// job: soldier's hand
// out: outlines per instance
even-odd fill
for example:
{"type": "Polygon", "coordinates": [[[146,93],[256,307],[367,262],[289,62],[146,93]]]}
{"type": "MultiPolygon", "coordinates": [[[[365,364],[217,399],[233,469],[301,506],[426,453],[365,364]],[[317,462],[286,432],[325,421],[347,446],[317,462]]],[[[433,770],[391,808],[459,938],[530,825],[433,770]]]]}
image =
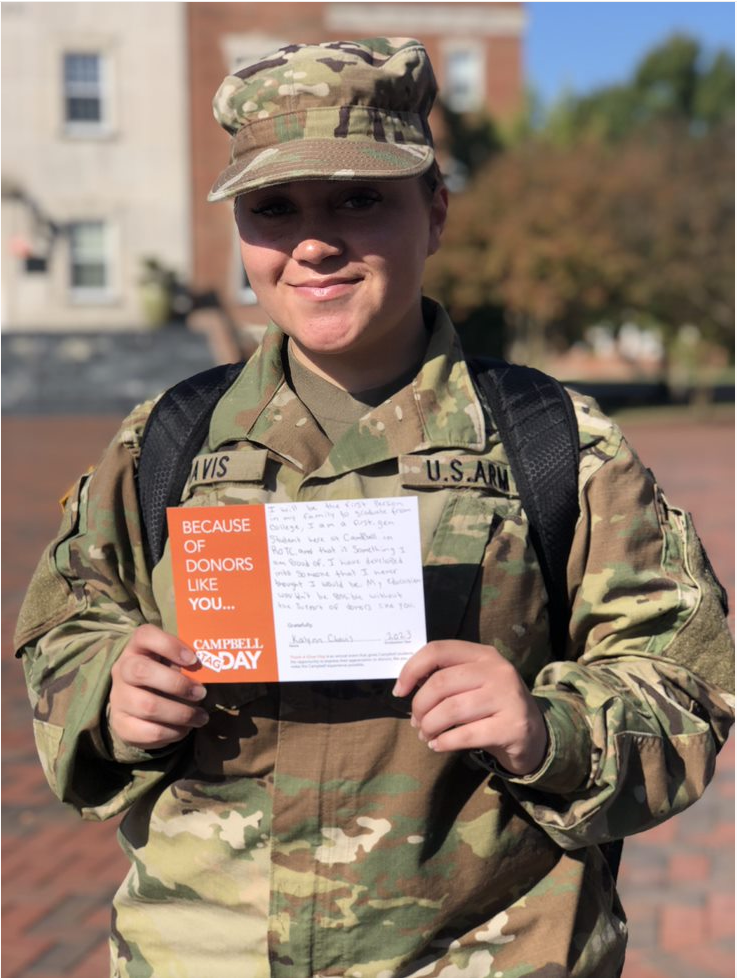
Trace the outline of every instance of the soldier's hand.
{"type": "Polygon", "coordinates": [[[504,769],[517,776],[529,774],[539,767],[546,753],[548,739],[547,728],[540,709],[514,666],[492,647],[462,641],[451,640],[430,642],[409,659],[401,671],[394,690],[396,696],[407,696],[414,691],[411,723],[431,749],[441,752],[482,748],[494,757],[504,769]]]}
{"type": "Polygon", "coordinates": [[[164,747],[183,739],[192,728],[203,726],[209,718],[207,713],[196,704],[206,696],[206,688],[181,673],[181,667],[193,665],[197,658],[178,638],[152,625],[143,625],[136,629],[112,670],[112,687],[109,699],[109,724],[117,737],[132,746],[147,750],[164,747]]]}

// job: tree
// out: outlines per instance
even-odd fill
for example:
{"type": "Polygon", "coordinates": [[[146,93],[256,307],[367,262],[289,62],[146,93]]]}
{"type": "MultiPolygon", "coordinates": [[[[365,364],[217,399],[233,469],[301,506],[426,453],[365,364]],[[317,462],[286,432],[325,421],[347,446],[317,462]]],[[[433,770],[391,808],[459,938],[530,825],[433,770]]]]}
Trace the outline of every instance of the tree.
{"type": "Polygon", "coordinates": [[[694,100],[694,113],[696,118],[702,121],[709,129],[721,125],[728,125],[734,118],[735,92],[735,72],[734,59],[725,52],[718,52],[700,78],[694,100]]]}
{"type": "Polygon", "coordinates": [[[606,319],[614,324],[634,315],[659,324],[668,343],[684,323],[696,324],[703,335],[731,350],[734,319],[734,61],[722,52],[707,60],[696,41],[677,35],[651,51],[641,62],[629,83],[607,87],[580,99],[569,93],[558,102],[537,131],[518,125],[519,142],[488,154],[463,193],[454,195],[443,247],[427,266],[426,289],[446,303],[476,352],[496,352],[512,338],[523,341],[527,361],[542,360],[548,347],[562,348],[582,337],[588,326],[606,319]]]}
{"type": "Polygon", "coordinates": [[[542,135],[567,146],[587,137],[615,142],[636,134],[657,136],[664,126],[681,123],[687,126],[691,135],[700,135],[732,119],[734,115],[734,60],[725,52],[719,52],[709,60],[696,40],[685,35],[676,34],[646,54],[629,82],[604,87],[578,98],[566,92],[553,106],[541,127],[542,135]]]}
{"type": "MultiPolygon", "coordinates": [[[[693,322],[720,343],[728,343],[733,321],[733,163],[723,129],[697,141],[685,140],[673,129],[669,140],[631,139],[615,146],[591,140],[569,148],[534,142],[498,157],[480,173],[468,192],[453,199],[443,247],[427,266],[426,289],[444,302],[461,324],[482,309],[504,309],[504,323],[526,345],[525,359],[539,362],[549,347],[563,348],[582,336],[588,326],[603,319],[616,322],[639,311],[658,321],[670,336],[683,322],[693,322]]],[[[498,346],[498,326],[488,345],[498,346]]]]}

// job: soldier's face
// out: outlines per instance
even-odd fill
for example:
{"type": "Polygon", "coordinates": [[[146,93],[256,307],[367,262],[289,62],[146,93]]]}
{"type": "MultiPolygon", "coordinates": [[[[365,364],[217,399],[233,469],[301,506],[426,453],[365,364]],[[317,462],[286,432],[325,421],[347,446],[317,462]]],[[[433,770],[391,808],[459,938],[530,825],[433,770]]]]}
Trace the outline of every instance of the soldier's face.
{"type": "Polygon", "coordinates": [[[410,367],[425,347],[420,290],[425,259],[437,249],[446,215],[447,195],[441,188],[432,198],[418,178],[393,181],[355,182],[310,181],[290,183],[249,193],[240,197],[236,210],[243,262],[252,287],[267,315],[293,339],[298,356],[327,376],[348,377],[353,369],[377,384],[410,367]]]}

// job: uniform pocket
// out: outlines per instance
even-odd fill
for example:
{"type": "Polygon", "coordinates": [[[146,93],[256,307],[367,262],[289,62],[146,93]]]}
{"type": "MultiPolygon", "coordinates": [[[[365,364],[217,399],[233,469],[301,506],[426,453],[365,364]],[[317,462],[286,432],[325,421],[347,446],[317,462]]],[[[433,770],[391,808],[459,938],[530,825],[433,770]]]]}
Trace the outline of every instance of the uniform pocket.
{"type": "Polygon", "coordinates": [[[492,536],[502,522],[500,514],[495,511],[494,500],[461,491],[453,491],[441,515],[425,561],[424,580],[428,641],[459,637],[468,606],[480,578],[486,549],[492,536]]]}

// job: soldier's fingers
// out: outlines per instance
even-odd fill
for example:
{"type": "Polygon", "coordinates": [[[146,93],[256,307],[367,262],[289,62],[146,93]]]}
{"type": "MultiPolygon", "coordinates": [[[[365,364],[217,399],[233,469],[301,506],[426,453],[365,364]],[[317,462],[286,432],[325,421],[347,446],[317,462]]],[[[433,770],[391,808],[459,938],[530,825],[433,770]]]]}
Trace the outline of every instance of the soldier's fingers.
{"type": "Polygon", "coordinates": [[[503,733],[499,728],[499,722],[494,718],[487,717],[480,720],[444,730],[428,739],[428,747],[438,752],[456,751],[483,748],[490,753],[494,753],[503,733]]]}
{"type": "Polygon", "coordinates": [[[201,708],[159,695],[145,689],[130,687],[111,705],[116,712],[118,718],[130,718],[156,724],[189,728],[203,726],[209,719],[208,713],[201,708]]]}
{"type": "Polygon", "coordinates": [[[142,750],[152,750],[166,747],[183,739],[190,732],[190,728],[186,726],[169,725],[130,717],[123,721],[117,726],[116,731],[121,738],[128,744],[142,750]]]}
{"type": "Polygon", "coordinates": [[[471,661],[437,670],[419,687],[412,700],[412,714],[415,724],[423,723],[428,713],[433,712],[442,704],[446,707],[453,723],[457,724],[489,715],[506,708],[519,696],[524,684],[516,668],[500,655],[480,657],[471,661]]]}
{"type": "Polygon", "coordinates": [[[127,685],[147,689],[180,699],[196,701],[204,698],[206,694],[205,687],[181,673],[177,668],[146,655],[132,655],[121,658],[115,672],[116,677],[127,685]]]}
{"type": "Polygon", "coordinates": [[[455,669],[446,669],[436,674],[416,693],[412,703],[412,725],[420,730],[427,740],[450,728],[494,715],[499,709],[492,691],[481,685],[473,685],[473,673],[469,676],[467,670],[460,667],[455,669]]]}
{"type": "Polygon", "coordinates": [[[428,643],[408,660],[401,670],[393,691],[396,696],[400,697],[408,695],[432,674],[439,670],[469,662],[485,660],[491,661],[506,660],[492,647],[464,641],[448,640],[428,643]]]}
{"type": "Polygon", "coordinates": [[[176,665],[185,667],[194,665],[197,661],[195,653],[181,642],[179,638],[153,625],[147,624],[137,628],[132,634],[124,650],[122,655],[155,655],[176,665]]]}
{"type": "Polygon", "coordinates": [[[393,690],[393,694],[398,697],[408,696],[415,689],[430,675],[441,666],[441,662],[447,662],[448,656],[443,656],[442,646],[447,644],[442,642],[431,642],[424,646],[408,659],[401,669],[393,690]]]}
{"type": "Polygon", "coordinates": [[[458,751],[481,748],[496,757],[503,768],[515,775],[527,775],[537,769],[544,758],[548,745],[548,730],[541,713],[536,709],[529,712],[521,713],[512,718],[502,712],[443,730],[426,738],[430,749],[439,752],[458,751]]]}

